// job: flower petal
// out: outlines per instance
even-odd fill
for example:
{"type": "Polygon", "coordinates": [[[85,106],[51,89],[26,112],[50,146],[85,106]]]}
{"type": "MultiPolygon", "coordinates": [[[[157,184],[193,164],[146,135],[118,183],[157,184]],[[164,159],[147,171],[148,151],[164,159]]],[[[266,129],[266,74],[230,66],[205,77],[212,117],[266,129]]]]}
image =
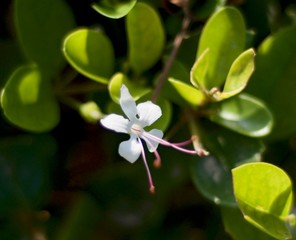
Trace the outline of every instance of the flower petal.
{"type": "Polygon", "coordinates": [[[147,147],[150,152],[154,152],[157,148],[159,143],[157,140],[158,139],[162,139],[163,136],[163,132],[160,130],[156,129],[152,129],[152,130],[148,132],[144,132],[143,134],[143,138],[145,141],[147,145],[147,147]]]}
{"type": "Polygon", "coordinates": [[[128,140],[120,143],[119,148],[119,152],[120,156],[121,156],[130,162],[133,163],[138,159],[141,153],[142,149],[141,144],[143,144],[138,141],[141,141],[136,138],[136,137],[130,136],[132,137],[128,140]]]}
{"type": "Polygon", "coordinates": [[[128,133],[128,130],[129,120],[119,115],[115,114],[112,114],[108,115],[104,118],[100,120],[100,122],[104,127],[120,133],[128,133]]]}
{"type": "Polygon", "coordinates": [[[161,108],[157,105],[151,102],[152,101],[146,101],[148,102],[141,103],[137,105],[137,111],[139,116],[139,120],[141,124],[142,127],[145,127],[150,125],[156,121],[162,114],[161,108]]]}
{"type": "Polygon", "coordinates": [[[122,85],[121,90],[120,98],[119,102],[122,109],[126,116],[132,121],[136,119],[137,113],[137,109],[135,101],[130,94],[128,88],[124,85],[122,85]]]}

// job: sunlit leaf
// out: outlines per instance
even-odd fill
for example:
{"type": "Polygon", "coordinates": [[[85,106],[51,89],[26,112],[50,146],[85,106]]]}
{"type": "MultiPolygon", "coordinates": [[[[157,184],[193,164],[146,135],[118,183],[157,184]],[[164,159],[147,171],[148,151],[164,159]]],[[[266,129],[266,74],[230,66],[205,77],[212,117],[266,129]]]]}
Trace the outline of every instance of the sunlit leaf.
{"type": "Polygon", "coordinates": [[[197,105],[201,105],[205,99],[205,95],[199,90],[195,88],[190,85],[178,80],[171,78],[169,78],[169,81],[174,87],[180,95],[182,97],[189,103],[192,105],[196,106],[197,105]]]}
{"type": "Polygon", "coordinates": [[[71,65],[80,73],[91,79],[101,83],[108,84],[108,78],[112,75],[114,67],[114,54],[112,44],[108,38],[102,31],[89,29],[84,28],[76,30],[68,35],[65,39],[63,45],[63,52],[66,58],[71,65]]]}
{"type": "Polygon", "coordinates": [[[223,92],[218,95],[218,99],[225,99],[233,96],[241,92],[246,86],[250,77],[254,70],[254,59],[255,53],[253,49],[249,49],[242,53],[233,63],[228,74],[224,87],[223,92]]]}
{"type": "Polygon", "coordinates": [[[236,9],[232,7],[224,7],[217,11],[207,22],[203,30],[199,43],[197,57],[199,57],[207,49],[209,49],[209,60],[207,72],[202,84],[199,85],[205,86],[208,91],[214,87],[220,87],[225,80],[230,67],[233,62],[244,49],[245,45],[245,38],[246,32],[244,20],[240,12],[236,9]]]}
{"type": "Polygon", "coordinates": [[[92,6],[96,11],[105,16],[111,18],[117,19],[122,17],[126,15],[135,5],[137,1],[137,0],[114,1],[108,0],[99,0],[98,3],[93,3],[92,6]]]}
{"type": "Polygon", "coordinates": [[[193,85],[198,88],[199,88],[205,92],[206,92],[205,81],[206,73],[208,68],[209,58],[209,49],[205,49],[203,53],[198,57],[192,68],[190,72],[190,80],[193,85]]]}
{"type": "Polygon", "coordinates": [[[285,172],[276,166],[266,163],[250,163],[238,167],[232,170],[235,196],[238,202],[240,208],[244,215],[244,218],[252,224],[265,232],[278,239],[292,239],[287,226],[287,217],[290,213],[292,206],[293,196],[291,182],[289,178],[285,172]]]}
{"type": "Polygon", "coordinates": [[[50,83],[36,65],[25,65],[27,66],[22,66],[15,70],[4,87],[1,97],[1,103],[5,117],[11,122],[19,127],[29,131],[40,132],[48,131],[55,127],[59,121],[59,106],[53,94],[52,87],[50,83]]]}
{"type": "Polygon", "coordinates": [[[36,62],[43,71],[45,71],[52,76],[56,75],[58,71],[62,69],[66,63],[61,52],[61,45],[64,35],[74,27],[74,17],[68,5],[64,1],[58,0],[15,0],[15,21],[17,29],[17,35],[23,50],[29,60],[36,62]]]}
{"type": "Polygon", "coordinates": [[[267,135],[271,131],[273,124],[273,119],[272,115],[266,106],[258,99],[246,94],[242,94],[223,101],[216,105],[217,109],[217,113],[210,116],[211,120],[219,124],[242,134],[253,137],[259,137],[267,135]]]}
{"type": "Polygon", "coordinates": [[[133,9],[128,13],[126,20],[127,35],[128,35],[129,56],[128,56],[130,64],[134,71],[140,74],[144,71],[150,68],[160,59],[164,46],[165,40],[165,36],[163,27],[160,18],[158,14],[153,8],[148,5],[144,3],[137,3],[133,9]]]}

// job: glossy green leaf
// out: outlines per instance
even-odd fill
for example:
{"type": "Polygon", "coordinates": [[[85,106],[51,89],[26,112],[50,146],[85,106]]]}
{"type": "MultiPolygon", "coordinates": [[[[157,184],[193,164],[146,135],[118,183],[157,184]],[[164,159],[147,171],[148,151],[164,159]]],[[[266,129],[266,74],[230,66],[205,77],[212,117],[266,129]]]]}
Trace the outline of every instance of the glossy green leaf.
{"type": "Polygon", "coordinates": [[[214,87],[220,87],[225,80],[230,67],[233,62],[244,49],[245,45],[245,40],[246,30],[244,20],[242,16],[238,10],[232,7],[224,7],[217,11],[208,21],[203,29],[199,43],[197,57],[198,57],[207,49],[209,49],[209,61],[206,76],[203,80],[202,86],[205,86],[208,91],[214,87]]]}
{"type": "Polygon", "coordinates": [[[58,0],[15,0],[15,20],[17,29],[17,33],[19,40],[24,52],[29,60],[37,63],[43,71],[45,71],[52,76],[56,75],[58,71],[62,69],[66,63],[61,52],[61,46],[64,35],[74,27],[74,17],[69,7],[64,1],[58,0]]]}
{"type": "Polygon", "coordinates": [[[148,5],[144,3],[137,3],[133,9],[128,13],[126,20],[126,26],[127,30],[129,51],[128,55],[130,64],[132,68],[135,72],[139,74],[146,70],[150,68],[160,59],[164,46],[165,41],[165,37],[164,30],[162,25],[161,20],[158,14],[153,8],[148,5]]]}
{"type": "Polygon", "coordinates": [[[137,100],[141,97],[145,95],[151,91],[152,90],[146,87],[138,86],[133,83],[122,73],[115,73],[117,74],[113,75],[109,83],[108,87],[110,96],[114,102],[119,103],[120,94],[120,90],[122,85],[126,85],[134,99],[137,100]]]}
{"type": "Polygon", "coordinates": [[[276,166],[266,163],[251,163],[237,167],[232,170],[235,196],[240,208],[244,215],[244,218],[255,226],[278,239],[292,239],[289,231],[287,227],[287,218],[290,213],[292,206],[293,196],[291,182],[289,178],[285,172],[276,166]]]}
{"type": "Polygon", "coordinates": [[[295,92],[296,86],[296,68],[295,70],[296,62],[296,54],[295,50],[296,34],[296,25],[280,30],[275,34],[268,37],[258,48],[256,59],[256,70],[248,86],[247,91],[263,100],[267,103],[274,115],[275,121],[275,125],[270,137],[272,139],[280,139],[288,136],[296,132],[296,107],[295,109],[296,96],[295,92]]]}
{"type": "Polygon", "coordinates": [[[207,198],[219,205],[228,206],[236,206],[236,202],[233,194],[231,170],[232,168],[247,162],[255,162],[260,161],[262,153],[264,149],[262,142],[258,139],[250,138],[234,132],[210,122],[205,122],[208,124],[202,124],[200,127],[200,140],[201,138],[205,149],[210,152],[209,156],[194,160],[190,166],[191,170],[191,175],[194,183],[198,190],[207,198]]]}
{"type": "Polygon", "coordinates": [[[252,96],[245,94],[241,94],[224,101],[223,101],[217,105],[217,113],[211,116],[211,120],[219,124],[239,133],[243,134],[247,136],[256,137],[261,137],[267,135],[271,131],[273,124],[273,119],[272,115],[266,106],[258,99],[252,96]]]}
{"type": "Polygon", "coordinates": [[[78,72],[91,79],[101,83],[108,84],[108,78],[112,75],[114,67],[114,54],[112,45],[110,41],[104,33],[98,30],[93,30],[84,28],[86,29],[79,29],[69,34],[65,39],[63,45],[63,52],[65,56],[68,61],[78,72]]]}
{"type": "Polygon", "coordinates": [[[221,208],[221,212],[224,225],[226,232],[227,232],[236,240],[275,240],[275,238],[274,238],[255,227],[244,219],[243,215],[239,209],[238,208],[222,207],[221,208]]]}
{"type": "Polygon", "coordinates": [[[5,117],[11,122],[19,127],[29,131],[38,132],[43,132],[48,131],[55,127],[59,121],[59,106],[53,94],[52,87],[49,81],[36,65],[25,65],[27,66],[22,66],[15,70],[4,87],[1,97],[1,102],[5,117]]]}
{"type": "Polygon", "coordinates": [[[190,72],[190,80],[193,86],[194,86],[201,89],[205,92],[206,92],[205,79],[208,67],[209,61],[209,49],[205,49],[203,53],[198,57],[193,66],[190,72]]]}
{"type": "Polygon", "coordinates": [[[180,95],[182,97],[189,103],[194,106],[201,105],[205,99],[205,95],[199,90],[195,88],[190,85],[183,82],[175,79],[173,78],[169,78],[168,80],[174,87],[180,95]]]}
{"type": "Polygon", "coordinates": [[[110,18],[117,19],[122,17],[128,14],[130,10],[134,7],[137,1],[138,0],[126,0],[122,1],[120,0],[116,1],[108,0],[99,0],[99,2],[97,3],[93,3],[92,6],[96,11],[105,16],[110,18]]]}
{"type": "Polygon", "coordinates": [[[238,94],[239,93],[245,88],[254,70],[254,59],[255,53],[253,49],[249,49],[242,53],[233,63],[228,74],[224,87],[223,92],[221,93],[219,92],[217,96],[219,100],[228,98],[238,94]]]}

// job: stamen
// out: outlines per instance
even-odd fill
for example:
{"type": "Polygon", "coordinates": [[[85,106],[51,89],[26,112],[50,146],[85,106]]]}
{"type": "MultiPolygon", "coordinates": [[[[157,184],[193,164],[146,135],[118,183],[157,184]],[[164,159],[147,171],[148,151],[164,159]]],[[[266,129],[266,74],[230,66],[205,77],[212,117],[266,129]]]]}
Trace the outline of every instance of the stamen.
{"type": "Polygon", "coordinates": [[[185,153],[187,153],[189,154],[203,156],[208,154],[207,152],[201,149],[200,151],[192,150],[190,150],[185,148],[179,147],[185,145],[192,141],[192,139],[179,143],[171,143],[163,139],[157,137],[149,133],[144,131],[142,135],[143,136],[157,142],[162,145],[171,147],[185,153]]]}
{"type": "MultiPolygon", "coordinates": [[[[161,158],[156,148],[153,152],[156,158],[153,163],[154,167],[159,168],[161,167],[161,158]]],[[[143,138],[148,145],[152,148],[154,148],[154,146],[148,138],[142,135],[141,137],[143,138]]]]}
{"type": "Polygon", "coordinates": [[[149,190],[151,193],[155,193],[155,189],[152,178],[147,162],[144,149],[143,145],[140,139],[141,138],[138,138],[139,144],[140,142],[141,150],[142,158],[145,166],[148,177],[149,184],[150,186],[149,190]]]}

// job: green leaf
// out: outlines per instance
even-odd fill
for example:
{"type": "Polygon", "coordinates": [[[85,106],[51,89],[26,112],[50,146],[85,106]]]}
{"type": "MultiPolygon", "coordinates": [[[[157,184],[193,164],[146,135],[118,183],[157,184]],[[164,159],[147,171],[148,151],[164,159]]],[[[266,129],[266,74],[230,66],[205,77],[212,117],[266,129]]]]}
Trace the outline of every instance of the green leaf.
{"type": "Polygon", "coordinates": [[[92,6],[96,11],[105,16],[110,18],[117,19],[122,17],[128,14],[130,11],[135,5],[137,1],[138,0],[130,0],[120,1],[122,0],[117,1],[105,0],[101,0],[97,3],[93,3],[92,6]]]}
{"type": "Polygon", "coordinates": [[[190,85],[183,82],[175,79],[173,78],[169,78],[168,80],[174,87],[180,95],[181,96],[189,103],[194,106],[200,105],[204,102],[205,98],[205,95],[199,90],[195,88],[190,85]]]}
{"type": "Polygon", "coordinates": [[[150,68],[158,61],[161,56],[164,47],[165,39],[164,29],[163,28],[160,17],[156,11],[148,5],[143,3],[137,3],[133,9],[128,13],[126,20],[126,25],[128,37],[129,55],[129,61],[133,70],[139,74],[146,70],[150,68]]]}
{"type": "Polygon", "coordinates": [[[43,71],[45,71],[52,76],[54,76],[64,67],[65,63],[61,50],[61,45],[64,35],[74,27],[74,18],[70,8],[66,5],[64,1],[58,0],[15,0],[15,19],[17,30],[17,34],[21,45],[25,54],[29,60],[37,63],[43,71]]]}
{"type": "Polygon", "coordinates": [[[204,28],[199,43],[197,57],[199,57],[207,49],[209,49],[209,60],[207,72],[202,84],[200,83],[201,86],[205,86],[208,91],[214,87],[220,87],[225,80],[230,67],[233,62],[244,49],[245,45],[245,38],[246,32],[244,20],[242,16],[238,10],[232,7],[224,7],[218,11],[209,19],[204,28]]]}
{"type": "Polygon", "coordinates": [[[228,98],[238,94],[239,93],[245,88],[254,70],[254,59],[255,53],[253,49],[249,49],[242,53],[233,63],[228,74],[224,87],[223,91],[222,93],[218,93],[218,96],[217,96],[219,100],[228,98]]]}
{"type": "Polygon", "coordinates": [[[201,89],[202,90],[206,93],[207,93],[205,83],[205,78],[208,67],[209,59],[209,49],[205,49],[203,53],[198,57],[193,66],[190,72],[190,80],[193,86],[194,86],[201,89]]]}
{"type": "Polygon", "coordinates": [[[291,182],[289,178],[285,172],[276,166],[266,163],[248,163],[250,164],[243,165],[232,170],[235,196],[245,219],[263,231],[278,239],[292,239],[289,231],[287,227],[287,219],[292,207],[292,200],[293,196],[291,182]]]}
{"type": "Polygon", "coordinates": [[[295,109],[296,96],[295,92],[296,86],[296,68],[296,54],[295,50],[296,34],[296,26],[295,25],[281,30],[275,34],[268,37],[258,48],[256,59],[256,70],[248,86],[247,91],[263,100],[267,103],[274,115],[275,121],[274,129],[269,138],[275,140],[284,138],[296,132],[296,107],[295,109]]]}
{"type": "Polygon", "coordinates": [[[63,52],[65,56],[68,61],[78,72],[91,79],[98,82],[106,84],[108,83],[108,78],[112,75],[114,67],[114,54],[112,45],[110,41],[105,34],[101,31],[97,30],[93,30],[84,28],[76,30],[68,35],[65,39],[63,45],[63,52]]]}
{"type": "Polygon", "coordinates": [[[266,106],[258,99],[252,96],[245,94],[241,94],[224,101],[223,101],[216,105],[217,113],[211,116],[210,119],[215,122],[232,130],[247,136],[256,137],[261,137],[269,134],[272,128],[273,124],[273,119],[272,115],[266,106]]]}
{"type": "MultiPolygon", "coordinates": [[[[183,61],[182,64],[179,60],[175,59],[173,62],[168,75],[168,78],[178,79],[184,83],[185,84],[190,84],[189,79],[190,77],[189,72],[183,64],[183,61]]],[[[187,101],[184,100],[173,86],[169,81],[165,81],[164,85],[162,89],[161,94],[162,97],[171,101],[181,106],[186,106],[188,105],[187,101]]],[[[167,59],[168,58],[164,58],[164,63],[167,59]]]]}
{"type": "Polygon", "coordinates": [[[198,190],[207,198],[219,205],[228,206],[236,206],[236,202],[233,194],[231,170],[234,167],[247,162],[255,162],[260,161],[264,147],[261,141],[257,139],[250,138],[234,132],[210,122],[205,122],[200,127],[199,136],[202,141],[204,148],[210,152],[209,156],[194,160],[190,166],[191,170],[191,175],[194,183],[198,190]]]}
{"type": "Polygon", "coordinates": [[[227,232],[234,238],[232,239],[241,240],[275,240],[275,238],[274,238],[269,235],[258,229],[248,222],[243,218],[243,214],[241,212],[238,208],[222,207],[221,208],[221,212],[224,225],[226,232],[227,232]]]}
{"type": "Polygon", "coordinates": [[[59,121],[59,107],[57,102],[53,95],[51,85],[46,77],[36,65],[25,65],[16,69],[7,82],[3,90],[1,97],[1,102],[5,117],[11,122],[19,127],[29,131],[38,132],[43,132],[48,131],[55,127],[59,121]]]}
{"type": "Polygon", "coordinates": [[[108,87],[110,96],[115,103],[119,103],[120,94],[120,90],[122,85],[126,85],[134,99],[137,100],[141,97],[145,95],[151,91],[149,88],[136,85],[129,80],[123,73],[115,73],[117,74],[113,75],[109,83],[108,87]]]}

